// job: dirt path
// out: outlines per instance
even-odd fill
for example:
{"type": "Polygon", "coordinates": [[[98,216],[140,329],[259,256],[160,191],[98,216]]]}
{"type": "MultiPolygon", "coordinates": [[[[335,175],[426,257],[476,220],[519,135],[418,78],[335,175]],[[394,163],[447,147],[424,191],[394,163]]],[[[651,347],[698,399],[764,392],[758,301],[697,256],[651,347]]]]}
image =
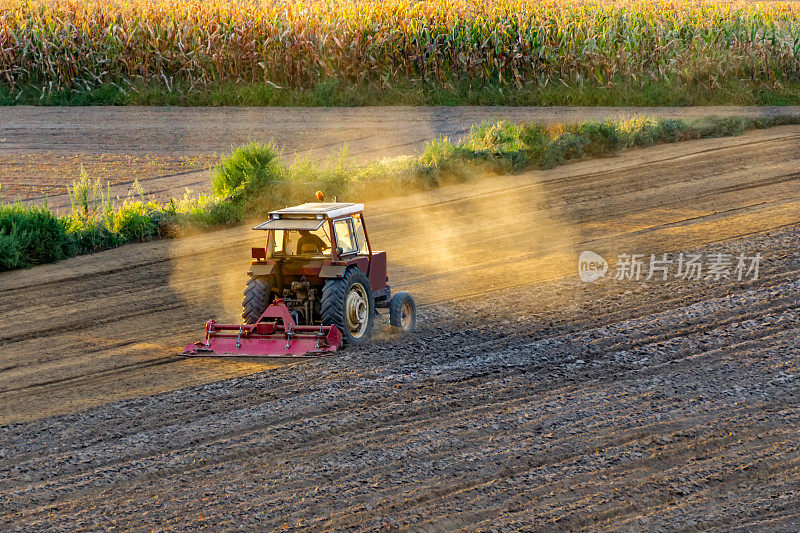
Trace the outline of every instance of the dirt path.
{"type": "Polygon", "coordinates": [[[420,530],[483,529],[634,529],[685,528],[797,529],[800,462],[799,330],[800,222],[800,127],[782,127],[733,138],[667,145],[519,176],[493,178],[370,205],[367,220],[373,240],[387,245],[393,287],[411,290],[420,305],[422,331],[406,340],[381,332],[371,345],[324,360],[284,364],[179,359],[172,354],[199,335],[206,318],[235,319],[253,232],[236,228],[175,241],[147,243],[0,276],[0,418],[6,425],[0,428],[0,522],[32,530],[66,523],[75,528],[140,527],[158,522],[163,527],[346,528],[415,527],[420,530]],[[618,254],[683,252],[763,254],[762,271],[758,281],[580,282],[575,277],[577,254],[591,249],[613,262],[618,254]]]}
{"type": "Polygon", "coordinates": [[[337,156],[346,147],[349,157],[360,160],[408,154],[420,149],[432,139],[443,136],[457,138],[464,135],[472,125],[484,120],[506,119],[520,121],[563,122],[637,115],[653,115],[676,118],[698,118],[711,115],[745,115],[752,116],[800,112],[800,107],[591,108],[471,107],[287,108],[212,108],[76,107],[50,108],[21,106],[4,109],[0,121],[0,192],[7,200],[17,197],[40,202],[49,197],[49,204],[62,210],[70,208],[65,187],[79,176],[82,164],[91,176],[112,183],[112,196],[125,197],[134,179],[139,179],[147,192],[158,198],[181,197],[186,187],[199,191],[207,190],[210,168],[233,147],[252,140],[265,141],[271,140],[284,149],[287,159],[309,157],[320,159],[337,156]]]}

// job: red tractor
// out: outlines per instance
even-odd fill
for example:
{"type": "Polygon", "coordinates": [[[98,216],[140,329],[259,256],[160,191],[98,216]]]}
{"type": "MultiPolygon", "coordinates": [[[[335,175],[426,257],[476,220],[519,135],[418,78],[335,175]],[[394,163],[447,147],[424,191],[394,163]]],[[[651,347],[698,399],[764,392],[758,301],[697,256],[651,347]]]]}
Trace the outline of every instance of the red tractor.
{"type": "Polygon", "coordinates": [[[414,331],[416,321],[416,311],[413,298],[406,292],[392,293],[388,284],[386,252],[372,250],[363,215],[364,204],[342,203],[309,203],[268,213],[270,219],[252,229],[267,232],[266,246],[253,248],[243,304],[243,324],[223,325],[210,321],[206,324],[206,340],[188,346],[184,355],[310,356],[328,354],[343,345],[360,345],[370,339],[378,308],[388,308],[391,327],[404,332],[414,331]]]}

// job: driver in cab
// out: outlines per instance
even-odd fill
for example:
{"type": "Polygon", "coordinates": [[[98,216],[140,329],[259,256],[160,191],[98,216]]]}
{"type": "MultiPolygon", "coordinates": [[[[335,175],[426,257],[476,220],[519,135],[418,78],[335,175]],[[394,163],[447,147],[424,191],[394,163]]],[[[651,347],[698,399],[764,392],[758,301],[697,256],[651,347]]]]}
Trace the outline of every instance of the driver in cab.
{"type": "Polygon", "coordinates": [[[319,255],[329,248],[329,246],[323,239],[307,230],[300,230],[301,237],[298,239],[296,254],[299,255],[319,255]]]}

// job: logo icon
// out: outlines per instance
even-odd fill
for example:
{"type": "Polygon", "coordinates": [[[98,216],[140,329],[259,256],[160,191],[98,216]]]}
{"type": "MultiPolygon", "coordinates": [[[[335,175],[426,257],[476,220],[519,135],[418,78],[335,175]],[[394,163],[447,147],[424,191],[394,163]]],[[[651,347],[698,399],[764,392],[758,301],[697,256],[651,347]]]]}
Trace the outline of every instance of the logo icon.
{"type": "Polygon", "coordinates": [[[598,254],[591,251],[583,251],[580,255],[578,261],[578,273],[581,280],[586,283],[595,281],[604,277],[608,269],[608,264],[604,258],[598,254]]]}

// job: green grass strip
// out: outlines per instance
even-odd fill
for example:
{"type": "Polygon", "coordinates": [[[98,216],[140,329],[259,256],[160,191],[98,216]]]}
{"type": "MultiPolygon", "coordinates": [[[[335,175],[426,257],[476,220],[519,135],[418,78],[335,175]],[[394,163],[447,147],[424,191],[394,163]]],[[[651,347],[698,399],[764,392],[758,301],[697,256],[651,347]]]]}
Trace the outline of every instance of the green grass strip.
{"type": "Polygon", "coordinates": [[[791,78],[770,86],[757,79],[749,80],[736,79],[712,87],[702,84],[687,84],[665,80],[638,82],[623,79],[610,84],[584,83],[569,87],[561,85],[511,87],[493,82],[473,86],[455,83],[446,87],[398,81],[393,87],[384,89],[350,84],[336,80],[323,80],[307,89],[280,88],[270,84],[254,83],[226,83],[199,87],[177,84],[169,88],[156,84],[138,85],[124,89],[118,85],[110,84],[90,89],[69,89],[45,91],[30,86],[14,89],[0,85],[0,105],[84,106],[93,105],[201,106],[205,107],[232,106],[331,107],[422,105],[458,106],[463,105],[545,106],[612,106],[649,107],[733,105],[780,106],[800,104],[800,81],[791,78]]]}

